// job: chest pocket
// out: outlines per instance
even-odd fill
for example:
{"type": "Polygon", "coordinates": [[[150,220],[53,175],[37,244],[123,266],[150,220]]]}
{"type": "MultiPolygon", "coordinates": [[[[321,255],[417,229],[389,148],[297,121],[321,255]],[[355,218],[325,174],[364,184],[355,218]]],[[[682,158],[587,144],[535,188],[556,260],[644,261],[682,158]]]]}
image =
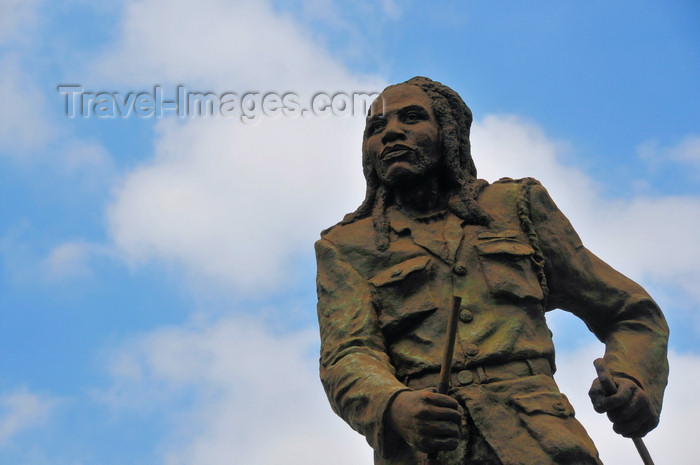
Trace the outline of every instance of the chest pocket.
{"type": "Polygon", "coordinates": [[[426,317],[437,309],[437,305],[429,286],[431,272],[430,263],[432,259],[428,256],[420,256],[403,261],[384,270],[369,280],[373,290],[373,295],[383,329],[388,332],[399,331],[418,320],[426,317]]]}
{"type": "Polygon", "coordinates": [[[476,248],[484,275],[491,294],[495,297],[510,300],[534,299],[542,300],[544,296],[540,283],[534,268],[533,256],[535,252],[530,245],[506,234],[495,236],[479,237],[476,248]]]}

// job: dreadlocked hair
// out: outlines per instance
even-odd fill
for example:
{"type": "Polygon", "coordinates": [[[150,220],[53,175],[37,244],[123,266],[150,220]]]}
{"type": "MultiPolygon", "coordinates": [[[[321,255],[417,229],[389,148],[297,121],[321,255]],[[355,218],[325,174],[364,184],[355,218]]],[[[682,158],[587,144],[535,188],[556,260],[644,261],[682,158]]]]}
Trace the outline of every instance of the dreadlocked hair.
{"type": "MultiPolygon", "coordinates": [[[[472,159],[469,138],[472,115],[471,111],[458,94],[447,86],[424,77],[415,77],[399,85],[414,85],[424,91],[430,99],[431,107],[438,124],[440,137],[439,146],[443,156],[444,169],[448,184],[454,194],[449,200],[448,209],[457,216],[474,224],[489,224],[490,216],[475,202],[480,190],[486,185],[486,181],[476,179],[476,168],[472,159]]],[[[365,199],[356,211],[346,215],[341,224],[348,224],[372,215],[377,249],[383,251],[389,247],[389,224],[387,216],[387,208],[391,203],[390,191],[382,184],[377,175],[371,159],[363,144],[363,171],[367,184],[365,199]]]]}

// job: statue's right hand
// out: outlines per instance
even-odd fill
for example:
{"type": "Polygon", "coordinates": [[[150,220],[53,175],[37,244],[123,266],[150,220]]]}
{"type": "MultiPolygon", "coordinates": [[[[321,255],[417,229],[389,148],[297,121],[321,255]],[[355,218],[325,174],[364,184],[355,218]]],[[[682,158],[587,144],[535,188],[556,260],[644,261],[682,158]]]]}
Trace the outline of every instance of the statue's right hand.
{"type": "Polygon", "coordinates": [[[416,449],[428,453],[443,450],[454,450],[458,446],[459,430],[461,419],[458,402],[449,396],[437,393],[432,390],[419,390],[415,391],[405,391],[398,394],[391,405],[389,423],[392,429],[401,436],[407,444],[416,449]]]}

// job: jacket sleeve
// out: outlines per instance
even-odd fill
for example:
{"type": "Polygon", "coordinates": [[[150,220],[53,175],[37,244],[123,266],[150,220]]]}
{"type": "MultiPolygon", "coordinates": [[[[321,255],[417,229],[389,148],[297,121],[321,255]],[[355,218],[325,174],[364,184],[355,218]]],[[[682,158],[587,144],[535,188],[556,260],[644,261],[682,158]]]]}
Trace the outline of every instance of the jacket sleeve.
{"type": "Polygon", "coordinates": [[[605,343],[606,349],[604,359],[613,376],[625,377],[635,381],[650,397],[658,414],[661,410],[663,394],[668,377],[667,345],[669,330],[661,310],[643,288],[611,267],[585,248],[568,220],[556,206],[545,189],[538,182],[531,182],[529,192],[532,223],[543,255],[546,284],[549,289],[547,309],[559,308],[569,311],[581,318],[598,339],[605,343]]]}
{"type": "Polygon", "coordinates": [[[369,285],[345,259],[330,241],[322,239],[316,242],[317,272],[318,314],[321,338],[320,374],[324,388],[334,411],[354,429],[366,437],[367,441],[380,456],[386,457],[387,449],[384,424],[390,403],[397,394],[408,389],[395,376],[395,372],[386,352],[384,340],[372,300],[369,285]]]}

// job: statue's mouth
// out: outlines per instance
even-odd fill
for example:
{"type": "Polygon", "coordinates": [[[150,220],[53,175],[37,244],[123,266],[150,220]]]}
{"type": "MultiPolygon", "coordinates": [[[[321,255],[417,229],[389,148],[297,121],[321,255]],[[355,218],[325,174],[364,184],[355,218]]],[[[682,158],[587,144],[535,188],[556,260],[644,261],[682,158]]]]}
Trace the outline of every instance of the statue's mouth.
{"type": "Polygon", "coordinates": [[[397,144],[386,148],[382,151],[381,158],[382,162],[383,161],[389,160],[401,157],[414,150],[407,146],[401,144],[397,144]]]}

